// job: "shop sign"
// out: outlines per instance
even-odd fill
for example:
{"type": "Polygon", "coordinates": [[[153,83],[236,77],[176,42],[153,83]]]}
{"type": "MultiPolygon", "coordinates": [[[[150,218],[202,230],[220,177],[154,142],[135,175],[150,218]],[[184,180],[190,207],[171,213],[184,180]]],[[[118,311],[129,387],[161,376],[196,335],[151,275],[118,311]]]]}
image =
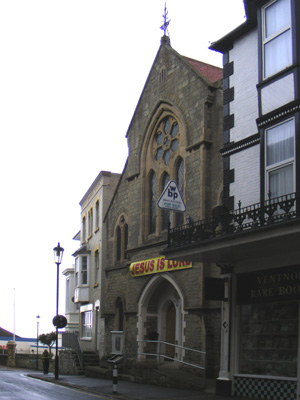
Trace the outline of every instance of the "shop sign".
{"type": "Polygon", "coordinates": [[[153,274],[157,273],[168,272],[176,270],[180,270],[190,268],[192,268],[192,263],[187,261],[166,260],[165,257],[159,257],[136,262],[131,264],[129,268],[130,274],[133,277],[137,277],[145,275],[153,274]]]}
{"type": "Polygon", "coordinates": [[[296,267],[291,267],[261,271],[253,273],[249,273],[237,275],[237,297],[236,299],[238,304],[255,303],[294,300],[300,298],[300,266],[296,267]]]}

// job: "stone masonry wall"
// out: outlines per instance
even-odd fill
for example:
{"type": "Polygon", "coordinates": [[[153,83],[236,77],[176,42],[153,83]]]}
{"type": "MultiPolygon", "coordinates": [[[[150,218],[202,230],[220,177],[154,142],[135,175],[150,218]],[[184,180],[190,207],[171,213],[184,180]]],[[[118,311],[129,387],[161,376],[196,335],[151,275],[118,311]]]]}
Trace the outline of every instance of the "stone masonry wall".
{"type": "MultiPolygon", "coordinates": [[[[222,140],[222,86],[211,85],[194,70],[185,59],[168,46],[161,46],[141,96],[127,134],[129,149],[128,161],[105,220],[107,246],[105,258],[105,298],[104,305],[106,352],[110,353],[110,331],[116,329],[116,300],[121,299],[124,309],[124,344],[127,357],[137,359],[137,342],[139,329],[146,337],[149,333],[149,323],[154,324],[155,316],[150,315],[148,322],[138,328],[138,324],[142,317],[138,315],[142,292],[156,280],[161,283],[161,288],[166,288],[171,292],[180,292],[183,310],[182,331],[182,345],[209,352],[208,358],[211,371],[215,371],[219,364],[219,354],[214,350],[220,330],[220,304],[216,302],[205,302],[204,297],[204,279],[206,275],[219,277],[219,271],[216,267],[195,262],[190,269],[172,271],[161,275],[161,281],[156,274],[131,278],[129,267],[131,263],[160,256],[166,246],[167,232],[160,226],[162,211],[157,209],[157,227],[154,233],[149,234],[149,172],[155,170],[159,189],[165,170],[174,180],[174,168],[164,166],[160,168],[155,158],[154,133],[158,122],[162,116],[171,114],[177,120],[180,127],[179,146],[176,153],[184,162],[184,200],[186,204],[184,219],[188,216],[196,221],[210,216],[212,207],[219,205],[222,189],[222,160],[219,152],[222,140]],[[122,215],[127,219],[129,235],[126,258],[116,262],[116,229],[117,223],[122,215]],[[166,68],[166,79],[161,79],[161,71],[166,68]]],[[[161,296],[153,287],[152,296],[161,296]]]]}

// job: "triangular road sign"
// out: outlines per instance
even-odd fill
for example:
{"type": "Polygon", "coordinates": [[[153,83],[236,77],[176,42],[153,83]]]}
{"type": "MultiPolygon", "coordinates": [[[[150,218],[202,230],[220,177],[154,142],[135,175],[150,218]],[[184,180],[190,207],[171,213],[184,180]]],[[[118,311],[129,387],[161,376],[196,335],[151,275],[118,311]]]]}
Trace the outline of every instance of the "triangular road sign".
{"type": "Polygon", "coordinates": [[[185,212],[186,208],[186,207],[183,200],[179,190],[175,181],[174,182],[173,180],[168,182],[168,183],[164,189],[157,203],[158,207],[162,209],[172,210],[174,211],[181,212],[185,212]]]}

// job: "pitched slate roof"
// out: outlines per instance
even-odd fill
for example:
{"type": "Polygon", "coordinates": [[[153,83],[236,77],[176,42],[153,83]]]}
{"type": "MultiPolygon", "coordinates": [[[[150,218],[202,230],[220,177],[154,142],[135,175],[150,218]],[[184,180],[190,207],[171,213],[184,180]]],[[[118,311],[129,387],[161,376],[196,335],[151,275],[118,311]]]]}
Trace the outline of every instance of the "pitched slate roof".
{"type": "Polygon", "coordinates": [[[212,83],[214,83],[219,80],[223,78],[223,72],[222,68],[217,67],[203,62],[192,59],[187,57],[182,57],[185,59],[203,76],[209,81],[212,83]]]}

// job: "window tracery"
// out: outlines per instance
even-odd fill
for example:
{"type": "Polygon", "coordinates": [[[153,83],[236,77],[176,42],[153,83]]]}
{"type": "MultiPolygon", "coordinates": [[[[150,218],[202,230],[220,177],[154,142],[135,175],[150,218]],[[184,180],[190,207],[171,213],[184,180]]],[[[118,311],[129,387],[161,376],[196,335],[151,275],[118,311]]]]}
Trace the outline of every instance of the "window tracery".
{"type": "MultiPolygon", "coordinates": [[[[176,118],[170,113],[164,112],[160,119],[155,126],[152,135],[148,149],[147,166],[148,173],[147,186],[147,204],[148,210],[147,227],[146,234],[157,234],[161,231],[167,230],[169,222],[170,214],[169,210],[162,210],[157,208],[157,201],[163,190],[170,180],[175,180],[184,199],[184,176],[185,172],[184,165],[185,143],[183,143],[181,136],[181,126],[176,118]]],[[[175,225],[183,224],[184,219],[183,213],[176,213],[174,220],[175,225]]]]}
{"type": "Polygon", "coordinates": [[[166,116],[161,122],[158,127],[154,136],[153,147],[155,160],[161,164],[168,166],[172,158],[177,150],[179,146],[179,126],[175,118],[171,116],[166,116]]]}

